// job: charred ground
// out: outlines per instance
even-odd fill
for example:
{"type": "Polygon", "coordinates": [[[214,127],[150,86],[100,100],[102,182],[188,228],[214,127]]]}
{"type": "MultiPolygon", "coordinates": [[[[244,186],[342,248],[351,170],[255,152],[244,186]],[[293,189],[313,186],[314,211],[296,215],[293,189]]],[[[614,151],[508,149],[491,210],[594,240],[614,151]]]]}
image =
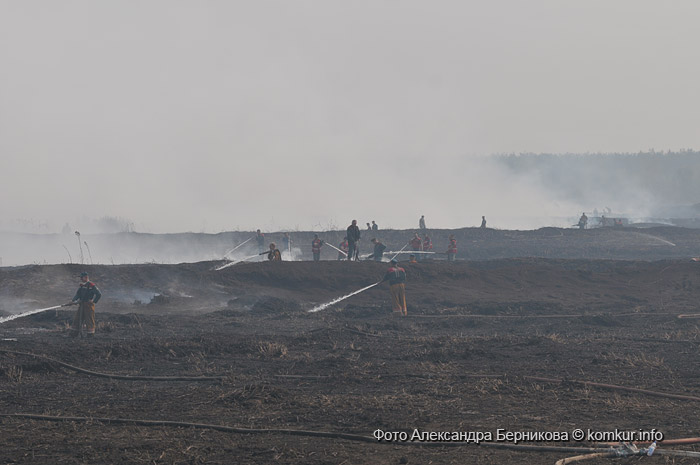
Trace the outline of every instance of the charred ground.
{"type": "MultiPolygon", "coordinates": [[[[223,375],[217,382],[112,380],[76,373],[49,360],[0,352],[0,411],[7,413],[181,421],[267,429],[277,428],[371,435],[372,431],[496,431],[499,427],[512,431],[633,430],[657,428],[668,438],[697,436],[698,403],[564,383],[545,383],[531,377],[592,381],[694,396],[700,395],[700,376],[697,366],[700,330],[695,319],[676,316],[696,312],[700,286],[699,264],[688,260],[632,261],[525,258],[453,263],[433,262],[407,265],[409,318],[393,318],[385,284],[316,314],[305,310],[379,280],[386,267],[382,263],[296,262],[240,264],[216,273],[217,262],[86,267],[105,295],[97,310],[98,334],[95,340],[65,338],[72,311],[51,311],[0,324],[0,349],[39,354],[97,372],[162,376],[223,375]]],[[[0,463],[538,463],[549,464],[574,453],[528,453],[479,447],[419,447],[273,434],[237,434],[182,427],[122,425],[99,422],[51,422],[3,416],[0,463]]],[[[59,265],[0,269],[4,301],[26,308],[54,305],[72,298],[79,266],[59,265]]],[[[586,445],[572,442],[560,446],[586,445]]]]}

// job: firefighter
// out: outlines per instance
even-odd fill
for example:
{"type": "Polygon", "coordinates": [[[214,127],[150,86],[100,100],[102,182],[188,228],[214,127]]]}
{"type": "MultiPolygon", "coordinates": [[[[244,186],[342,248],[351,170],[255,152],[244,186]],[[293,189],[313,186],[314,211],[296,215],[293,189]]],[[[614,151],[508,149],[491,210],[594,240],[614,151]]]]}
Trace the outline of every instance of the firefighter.
{"type": "Polygon", "coordinates": [[[447,252],[447,260],[450,261],[455,261],[457,252],[457,242],[453,234],[449,234],[449,240],[447,252]]]}
{"type": "Polygon", "coordinates": [[[270,243],[269,246],[269,251],[267,255],[268,260],[271,261],[282,261],[281,254],[281,252],[276,248],[276,244],[274,243],[270,243]]]}
{"type": "Polygon", "coordinates": [[[338,252],[338,260],[343,260],[347,259],[348,255],[349,247],[347,237],[343,237],[343,242],[341,242],[338,247],[344,253],[338,252]]]}
{"type": "Polygon", "coordinates": [[[393,314],[399,316],[407,316],[407,311],[405,293],[406,274],[404,269],[398,266],[398,262],[395,260],[391,260],[391,265],[385,274],[382,282],[389,281],[392,301],[392,306],[393,314]]]}
{"type": "Polygon", "coordinates": [[[374,245],[374,247],[373,254],[368,257],[368,259],[373,258],[375,262],[376,261],[381,262],[383,257],[384,250],[386,249],[386,246],[377,239],[375,238],[374,238],[370,240],[374,245]]]}
{"type": "Polygon", "coordinates": [[[347,229],[348,250],[348,260],[358,260],[359,254],[359,250],[357,244],[361,238],[361,234],[358,226],[357,225],[357,220],[352,220],[351,225],[347,229]]]}
{"type": "Polygon", "coordinates": [[[264,247],[265,239],[263,234],[261,233],[260,229],[257,229],[255,238],[258,248],[258,252],[263,253],[264,251],[264,247]]]}
{"type": "Polygon", "coordinates": [[[409,241],[409,244],[412,250],[416,252],[422,251],[423,243],[418,233],[414,233],[414,237],[409,241]]]}
{"type": "Polygon", "coordinates": [[[77,337],[82,331],[82,326],[85,325],[87,337],[94,337],[95,331],[95,305],[100,299],[102,295],[100,291],[94,283],[89,280],[89,276],[87,272],[81,272],[79,276],[81,281],[80,285],[75,295],[72,300],[68,305],[78,304],[78,308],[71,327],[70,334],[71,337],[77,337]]]}
{"type": "Polygon", "coordinates": [[[321,248],[323,245],[323,240],[319,239],[319,238],[318,234],[314,234],[314,238],[311,245],[312,245],[312,249],[313,259],[314,261],[318,261],[320,260],[321,248]]]}
{"type": "Polygon", "coordinates": [[[581,216],[579,220],[578,225],[579,229],[586,229],[588,220],[588,218],[584,212],[581,216]]]}
{"type": "Polygon", "coordinates": [[[430,252],[432,252],[433,248],[433,244],[431,239],[428,234],[425,234],[423,241],[423,251],[430,252]]]}

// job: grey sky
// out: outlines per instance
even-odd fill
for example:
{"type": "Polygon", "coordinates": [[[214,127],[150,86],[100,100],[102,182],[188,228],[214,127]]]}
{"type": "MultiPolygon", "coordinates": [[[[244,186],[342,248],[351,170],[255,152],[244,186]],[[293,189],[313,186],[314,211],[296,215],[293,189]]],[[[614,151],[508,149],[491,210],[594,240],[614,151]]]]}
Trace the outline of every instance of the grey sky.
{"type": "Polygon", "coordinates": [[[223,229],[345,227],[354,216],[363,223],[374,219],[383,226],[411,227],[422,213],[437,227],[477,225],[482,214],[506,221],[512,215],[558,215],[580,206],[549,198],[535,186],[500,171],[480,156],[508,152],[628,152],[699,147],[700,2],[694,1],[406,1],[59,1],[0,1],[0,218],[38,218],[60,224],[84,216],[120,216],[132,219],[140,231],[219,231],[223,229]]]}

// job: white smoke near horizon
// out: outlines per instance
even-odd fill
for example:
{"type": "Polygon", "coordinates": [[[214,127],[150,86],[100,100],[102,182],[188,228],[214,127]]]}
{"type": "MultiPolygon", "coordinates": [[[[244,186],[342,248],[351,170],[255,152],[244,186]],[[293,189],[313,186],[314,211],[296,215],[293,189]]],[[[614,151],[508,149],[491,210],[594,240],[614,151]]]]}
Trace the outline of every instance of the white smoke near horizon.
{"type": "MultiPolygon", "coordinates": [[[[352,219],[358,219],[359,226],[375,219],[382,229],[408,229],[416,227],[420,215],[425,215],[429,228],[456,228],[479,226],[483,214],[489,226],[501,229],[534,229],[547,226],[569,227],[582,211],[592,214],[594,210],[637,219],[655,217],[659,219],[695,215],[693,211],[674,213],[682,206],[691,206],[699,202],[700,158],[694,153],[672,155],[642,154],[635,157],[624,155],[534,155],[456,158],[443,173],[421,172],[398,166],[388,176],[382,171],[368,173],[362,181],[329,180],[321,175],[316,183],[321,194],[300,192],[294,195],[300,198],[309,197],[308,201],[279,204],[285,208],[275,209],[276,200],[269,196],[262,197],[256,204],[271,202],[264,210],[275,213],[259,228],[266,232],[305,230],[344,230],[352,219]],[[356,201],[338,203],[335,196],[326,193],[347,190],[356,201]],[[387,189],[370,189],[366,185],[385,184],[387,189]]],[[[95,233],[81,235],[87,245],[83,255],[88,256],[88,247],[98,256],[95,263],[149,262],[149,250],[145,249],[139,257],[105,256],[100,254],[105,248],[95,233]]],[[[103,218],[91,221],[83,217],[84,224],[102,225],[96,232],[135,228],[140,224],[126,219],[103,218]]],[[[72,229],[64,223],[60,244],[76,263],[80,259],[72,229]]],[[[225,225],[229,220],[213,209],[209,221],[215,232],[226,231],[225,225]]],[[[41,227],[29,232],[42,233],[60,228],[59,220],[51,230],[44,221],[41,227]]],[[[255,215],[235,219],[253,229],[255,215]]],[[[223,255],[209,254],[206,259],[223,259],[223,255]]],[[[24,222],[20,232],[33,223],[24,222]]]]}

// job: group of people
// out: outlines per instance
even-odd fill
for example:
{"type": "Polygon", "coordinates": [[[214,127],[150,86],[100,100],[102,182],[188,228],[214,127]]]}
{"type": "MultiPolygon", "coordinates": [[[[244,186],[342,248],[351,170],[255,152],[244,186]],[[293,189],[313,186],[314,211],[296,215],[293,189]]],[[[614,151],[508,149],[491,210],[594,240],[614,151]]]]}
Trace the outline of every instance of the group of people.
{"type": "MultiPolygon", "coordinates": [[[[315,233],[311,245],[313,261],[320,261],[322,246],[327,245],[338,251],[337,260],[360,261],[359,244],[362,235],[355,219],[351,224],[346,230],[346,234],[337,247],[328,244],[315,233]]],[[[416,231],[407,244],[412,252],[408,261],[414,262],[424,260],[423,255],[442,252],[434,252],[432,239],[426,231],[422,236],[416,231]]],[[[281,252],[274,242],[269,244],[268,249],[264,247],[265,239],[263,234],[257,229],[255,238],[260,255],[267,255],[268,261],[282,261],[281,252]]],[[[373,248],[372,253],[364,258],[368,260],[382,261],[386,247],[377,237],[370,239],[373,248]]],[[[455,261],[457,253],[457,241],[453,234],[450,234],[445,254],[448,261],[455,261]]],[[[291,240],[289,234],[285,232],[283,238],[283,250],[291,250],[291,240]]],[[[378,226],[373,220],[371,225],[367,223],[371,231],[378,231],[378,226]]],[[[421,215],[421,224],[424,225],[424,217],[421,215]]],[[[484,219],[482,225],[486,225],[484,219]]]]}
{"type": "MultiPolygon", "coordinates": [[[[81,281],[78,289],[72,300],[66,305],[79,305],[71,327],[70,335],[75,338],[85,330],[87,337],[93,337],[95,333],[95,305],[101,298],[102,294],[96,285],[90,281],[88,272],[82,272],[79,276],[81,281]]],[[[399,266],[397,260],[391,259],[390,266],[383,278],[382,282],[389,281],[392,301],[392,307],[394,314],[406,316],[407,312],[405,293],[406,274],[405,269],[399,266]]],[[[356,219],[351,224],[347,229],[345,238],[339,245],[338,259],[359,260],[359,250],[358,243],[362,237],[356,219]]],[[[265,236],[258,228],[254,237],[260,255],[266,254],[269,261],[282,261],[281,252],[273,241],[265,251],[265,236]]],[[[432,251],[433,245],[427,232],[422,239],[419,234],[415,233],[409,244],[414,252],[421,251],[432,251]]],[[[368,258],[377,261],[382,261],[386,247],[378,238],[372,238],[373,252],[368,258]]],[[[311,246],[314,261],[320,261],[320,251],[325,242],[315,233],[311,246]]],[[[449,261],[454,261],[457,251],[455,235],[450,235],[447,256],[449,261]]],[[[283,247],[288,251],[291,247],[291,240],[288,233],[284,233],[283,240],[283,247]]],[[[370,231],[378,231],[378,225],[373,221],[368,225],[370,231]]],[[[409,263],[416,263],[416,255],[412,254],[409,259],[409,263]]],[[[421,217],[421,223],[424,227],[424,217],[421,217]]]]}
{"type": "MultiPolygon", "coordinates": [[[[314,261],[320,261],[322,246],[327,245],[338,251],[337,260],[360,261],[359,244],[362,234],[356,220],[352,220],[351,225],[347,227],[346,234],[337,247],[326,243],[315,234],[311,244],[312,257],[314,261]]],[[[410,250],[414,252],[409,261],[421,261],[429,253],[444,253],[449,261],[455,261],[457,254],[457,242],[453,234],[449,236],[446,252],[434,252],[432,240],[427,232],[425,216],[421,215],[419,222],[419,228],[423,235],[423,238],[417,231],[409,242],[410,250]]],[[[258,228],[255,237],[259,255],[266,255],[269,261],[282,261],[281,252],[275,243],[270,243],[269,248],[265,248],[265,237],[258,228]]],[[[373,248],[372,253],[365,258],[377,261],[381,261],[386,247],[380,240],[375,237],[371,241],[373,248]]],[[[288,232],[285,232],[282,239],[282,249],[291,252],[291,240],[288,232]]],[[[378,225],[373,219],[370,223],[366,223],[367,231],[375,233],[380,230],[378,225]]],[[[588,218],[583,214],[578,226],[582,229],[586,227],[588,218]]],[[[487,224],[485,216],[482,216],[480,228],[485,229],[487,224]]]]}

